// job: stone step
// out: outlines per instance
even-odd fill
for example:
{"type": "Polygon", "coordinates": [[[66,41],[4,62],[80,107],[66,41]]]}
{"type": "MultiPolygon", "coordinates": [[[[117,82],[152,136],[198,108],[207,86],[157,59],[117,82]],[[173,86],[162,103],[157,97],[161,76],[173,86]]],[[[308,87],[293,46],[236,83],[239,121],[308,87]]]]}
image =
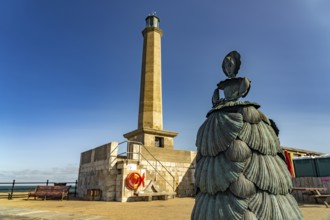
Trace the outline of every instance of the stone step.
{"type": "Polygon", "coordinates": [[[148,197],[147,201],[152,201],[152,197],[159,197],[163,200],[166,200],[170,198],[168,197],[170,197],[174,198],[176,194],[176,192],[147,192],[139,191],[141,192],[137,192],[135,195],[139,197],[148,197]]]}

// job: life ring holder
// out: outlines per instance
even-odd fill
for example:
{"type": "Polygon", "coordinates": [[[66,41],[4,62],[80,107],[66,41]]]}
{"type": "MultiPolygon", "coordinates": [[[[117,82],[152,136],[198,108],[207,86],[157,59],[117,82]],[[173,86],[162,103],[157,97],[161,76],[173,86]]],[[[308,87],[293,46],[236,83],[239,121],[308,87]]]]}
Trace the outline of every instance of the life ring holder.
{"type": "Polygon", "coordinates": [[[145,177],[144,172],[142,176],[141,176],[139,172],[130,172],[126,177],[125,182],[127,187],[133,190],[135,190],[142,184],[143,188],[144,186],[144,179],[145,177]]]}

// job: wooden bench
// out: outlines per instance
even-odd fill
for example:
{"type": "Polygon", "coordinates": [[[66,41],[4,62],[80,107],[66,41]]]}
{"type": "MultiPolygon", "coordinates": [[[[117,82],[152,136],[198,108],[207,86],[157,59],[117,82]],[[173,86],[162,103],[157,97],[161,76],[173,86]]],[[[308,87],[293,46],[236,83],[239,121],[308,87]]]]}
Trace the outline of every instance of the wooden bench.
{"type": "Polygon", "coordinates": [[[329,207],[329,206],[326,200],[327,200],[328,197],[330,197],[330,194],[321,194],[320,191],[326,191],[327,189],[328,188],[320,187],[293,187],[292,190],[303,191],[302,195],[307,195],[315,199],[316,203],[320,202],[325,204],[328,209],[329,207]]]}
{"type": "Polygon", "coordinates": [[[309,195],[314,198],[315,198],[315,199],[318,203],[318,198],[322,204],[322,202],[327,206],[325,207],[329,208],[329,205],[326,200],[327,200],[328,197],[330,197],[330,194],[321,194],[319,195],[309,195]]]}
{"type": "Polygon", "coordinates": [[[38,196],[38,198],[42,198],[46,200],[47,197],[56,198],[61,198],[62,201],[66,196],[67,200],[69,197],[69,192],[70,186],[37,186],[34,192],[29,192],[28,195],[28,200],[30,197],[34,197],[35,200],[38,196]]]}

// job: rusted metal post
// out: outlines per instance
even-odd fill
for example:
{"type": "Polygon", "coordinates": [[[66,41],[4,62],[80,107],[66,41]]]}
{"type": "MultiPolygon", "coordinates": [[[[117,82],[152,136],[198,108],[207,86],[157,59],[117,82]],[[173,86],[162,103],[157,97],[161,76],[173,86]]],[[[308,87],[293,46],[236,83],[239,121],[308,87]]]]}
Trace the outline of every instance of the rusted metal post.
{"type": "Polygon", "coordinates": [[[77,188],[77,179],[75,182],[75,188],[74,195],[76,198],[77,188]]]}

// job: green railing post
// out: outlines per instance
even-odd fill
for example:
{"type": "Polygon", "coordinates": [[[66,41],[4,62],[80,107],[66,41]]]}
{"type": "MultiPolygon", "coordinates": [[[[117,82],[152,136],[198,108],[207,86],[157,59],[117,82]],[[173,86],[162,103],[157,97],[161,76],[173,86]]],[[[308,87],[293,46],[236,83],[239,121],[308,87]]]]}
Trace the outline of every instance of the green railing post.
{"type": "Polygon", "coordinates": [[[8,195],[8,199],[10,200],[11,198],[12,200],[14,188],[15,184],[15,180],[13,180],[12,187],[11,186],[11,191],[8,195]]]}

